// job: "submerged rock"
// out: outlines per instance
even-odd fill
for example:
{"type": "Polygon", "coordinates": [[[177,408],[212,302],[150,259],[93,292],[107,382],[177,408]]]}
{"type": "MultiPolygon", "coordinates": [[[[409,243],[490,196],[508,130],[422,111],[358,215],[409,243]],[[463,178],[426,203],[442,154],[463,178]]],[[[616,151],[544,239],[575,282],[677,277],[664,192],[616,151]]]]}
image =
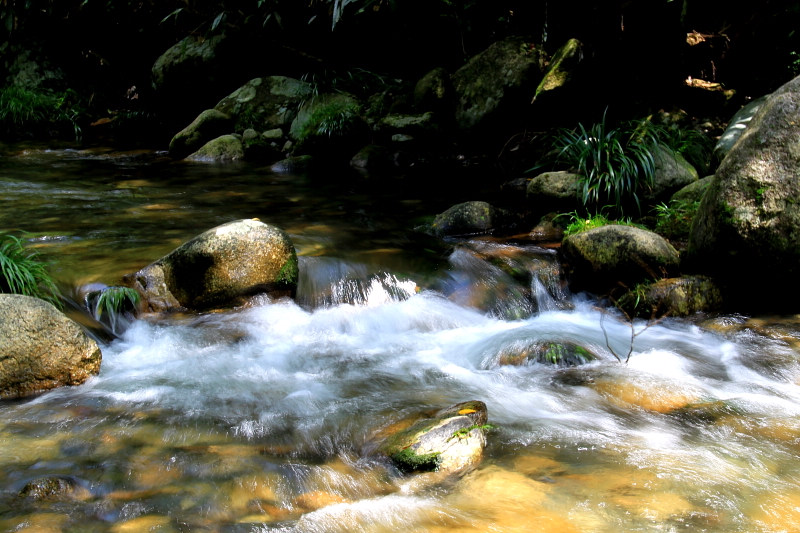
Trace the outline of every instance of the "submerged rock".
{"type": "Polygon", "coordinates": [[[408,428],[391,436],[380,446],[379,451],[388,456],[401,471],[409,473],[413,472],[438,471],[442,473],[458,473],[475,466],[480,460],[486,444],[485,432],[488,428],[487,423],[488,416],[485,404],[479,400],[460,403],[438,412],[431,417],[419,420],[408,428]]]}
{"type": "Polygon", "coordinates": [[[40,299],[14,294],[0,294],[0,398],[14,398],[26,396],[61,386],[83,384],[88,378],[99,373],[102,355],[96,343],[86,335],[79,325],[68,318],[51,304],[40,299]]]}
{"type": "Polygon", "coordinates": [[[295,248],[287,235],[281,229],[254,219],[247,219],[232,222],[213,228],[185,243],[166,256],[137,272],[126,276],[126,282],[142,294],[145,307],[153,311],[164,311],[181,308],[202,309],[235,304],[242,298],[263,292],[275,297],[295,295],[298,275],[298,266],[295,248]]]}
{"type": "Polygon", "coordinates": [[[27,483],[21,490],[19,496],[36,500],[85,500],[91,497],[89,490],[73,477],[67,476],[48,476],[35,479],[27,483]]]}
{"type": "Polygon", "coordinates": [[[532,364],[545,364],[560,367],[571,367],[585,364],[598,358],[591,350],[572,342],[541,341],[527,344],[523,346],[510,346],[500,351],[492,360],[489,366],[502,365],[522,366],[532,364]]]}

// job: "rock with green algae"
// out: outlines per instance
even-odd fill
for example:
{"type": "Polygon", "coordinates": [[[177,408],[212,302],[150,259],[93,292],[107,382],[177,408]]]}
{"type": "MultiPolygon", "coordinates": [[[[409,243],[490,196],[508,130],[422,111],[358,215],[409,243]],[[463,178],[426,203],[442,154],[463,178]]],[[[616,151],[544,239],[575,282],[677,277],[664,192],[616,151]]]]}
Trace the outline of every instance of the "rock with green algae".
{"type": "Polygon", "coordinates": [[[718,311],[722,305],[722,295],[719,288],[712,279],[704,276],[683,276],[675,278],[665,278],[643,286],[637,287],[625,294],[619,300],[619,305],[631,316],[637,315],[646,318],[667,316],[676,317],[683,317],[692,315],[696,313],[718,311]]]}
{"type": "Polygon", "coordinates": [[[226,134],[209,141],[193,153],[186,157],[187,160],[198,162],[212,163],[223,162],[236,161],[244,158],[244,147],[240,136],[232,134],[226,134]]]}
{"type": "Polygon", "coordinates": [[[491,44],[487,49],[473,57],[452,75],[455,104],[455,121],[463,131],[507,120],[521,114],[520,110],[526,108],[530,102],[531,94],[541,78],[540,60],[542,54],[533,44],[521,38],[513,37],[491,44]]]}
{"type": "Polygon", "coordinates": [[[498,211],[489,203],[482,201],[469,201],[451,207],[436,216],[430,227],[430,231],[437,236],[449,236],[490,233],[496,226],[498,211]]]}
{"type": "Polygon", "coordinates": [[[583,46],[582,42],[575,38],[571,38],[554,54],[543,77],[536,90],[533,99],[535,101],[545,96],[545,95],[562,89],[574,79],[574,72],[583,58],[583,46]]]}
{"type": "Polygon", "coordinates": [[[295,249],[287,234],[279,228],[254,219],[246,219],[227,223],[204,232],[138,272],[125,276],[125,281],[143,296],[144,307],[152,311],[165,311],[184,308],[197,310],[234,305],[249,296],[263,292],[274,297],[293,296],[296,290],[298,275],[298,264],[295,249]]]}
{"type": "Polygon", "coordinates": [[[488,416],[486,406],[482,401],[469,401],[460,403],[442,410],[430,417],[419,420],[409,427],[387,438],[379,447],[379,451],[390,458],[397,468],[406,473],[436,471],[447,474],[460,473],[474,467],[481,460],[486,443],[486,436],[488,416]]]}
{"type": "Polygon", "coordinates": [[[582,177],[578,174],[565,171],[553,171],[539,174],[529,181],[526,188],[526,197],[532,208],[550,212],[567,212],[575,210],[580,206],[578,192],[582,177]]]}
{"type": "Polygon", "coordinates": [[[357,142],[359,132],[366,131],[366,126],[360,116],[362,106],[354,96],[342,93],[320,94],[308,99],[300,106],[296,116],[292,122],[289,131],[289,136],[296,144],[298,149],[327,144],[337,141],[357,142]]]}
{"type": "Polygon", "coordinates": [[[275,128],[288,128],[297,115],[297,111],[301,104],[312,95],[313,89],[311,84],[292,78],[281,76],[270,76],[253,79],[220,101],[214,108],[234,118],[235,124],[235,131],[241,132],[248,128],[252,128],[259,131],[275,128]]]}
{"type": "Polygon", "coordinates": [[[569,236],[563,240],[561,251],[568,265],[569,279],[574,289],[603,293],[621,284],[632,286],[641,281],[658,279],[669,276],[677,272],[680,262],[679,254],[672,245],[656,233],[632,226],[622,225],[607,225],[569,236]]]}
{"type": "Polygon", "coordinates": [[[215,109],[208,109],[199,114],[191,123],[173,137],[169,145],[170,156],[174,158],[182,158],[198,150],[210,140],[229,133],[233,130],[233,122],[230,116],[215,109]]]}

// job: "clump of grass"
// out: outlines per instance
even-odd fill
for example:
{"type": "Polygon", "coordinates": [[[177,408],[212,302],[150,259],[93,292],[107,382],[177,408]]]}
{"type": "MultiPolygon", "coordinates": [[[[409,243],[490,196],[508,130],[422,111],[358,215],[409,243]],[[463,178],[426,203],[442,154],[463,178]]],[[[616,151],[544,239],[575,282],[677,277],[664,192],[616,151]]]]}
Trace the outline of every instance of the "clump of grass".
{"type": "Polygon", "coordinates": [[[655,230],[658,233],[669,239],[676,240],[688,240],[692,222],[700,205],[700,201],[671,200],[669,204],[661,203],[653,208],[656,212],[657,220],[655,230]]]}
{"type": "Polygon", "coordinates": [[[632,222],[630,218],[625,218],[616,220],[610,219],[601,213],[583,216],[576,212],[560,214],[556,219],[569,217],[569,221],[564,230],[564,237],[580,233],[592,229],[608,225],[628,225],[643,228],[643,226],[632,222]]]}
{"type": "Polygon", "coordinates": [[[17,132],[21,131],[54,133],[72,129],[76,139],[80,138],[82,132],[79,122],[81,111],[77,103],[77,96],[74,91],[68,90],[62,93],[57,93],[50,91],[34,91],[20,87],[13,86],[0,89],[0,129],[9,132],[17,132]]]}
{"type": "Polygon", "coordinates": [[[25,295],[40,298],[60,307],[59,291],[48,271],[48,266],[46,262],[42,261],[38,253],[25,248],[22,239],[7,233],[0,233],[0,282],[0,292],[25,295]]]}
{"type": "Polygon", "coordinates": [[[641,214],[640,195],[652,188],[655,171],[655,155],[659,149],[670,150],[659,137],[656,129],[649,120],[626,122],[614,127],[607,121],[605,112],[601,121],[588,127],[581,123],[574,129],[562,129],[555,136],[553,142],[557,161],[568,164],[581,175],[578,193],[585,207],[609,205],[621,215],[633,208],[641,214]]]}
{"type": "Polygon", "coordinates": [[[91,293],[87,296],[86,305],[96,320],[108,326],[113,334],[118,335],[128,324],[128,319],[137,308],[141,300],[140,294],[134,288],[119,286],[113,286],[91,293]]]}

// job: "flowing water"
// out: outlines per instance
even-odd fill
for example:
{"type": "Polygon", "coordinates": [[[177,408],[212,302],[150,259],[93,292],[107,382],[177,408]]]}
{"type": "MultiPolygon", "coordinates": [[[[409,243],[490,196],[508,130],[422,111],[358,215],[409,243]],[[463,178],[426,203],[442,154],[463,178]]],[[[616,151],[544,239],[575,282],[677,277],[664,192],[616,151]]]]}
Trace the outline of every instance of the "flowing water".
{"type": "Polygon", "coordinates": [[[76,295],[90,287],[113,284],[205,229],[234,219],[256,217],[286,229],[299,251],[301,278],[296,301],[260,299],[238,310],[132,321],[118,339],[102,341],[102,372],[86,384],[0,405],[0,531],[439,532],[471,531],[594,532],[647,531],[769,532],[800,530],[800,321],[796,317],[756,318],[729,316],[633,324],[634,348],[628,365],[616,361],[630,349],[632,326],[585,297],[570,295],[560,279],[554,251],[528,244],[478,239],[441,243],[410,230],[425,216],[456,202],[453,182],[438,192],[430,179],[277,175],[251,166],[208,167],[171,163],[154,154],[31,149],[0,159],[0,230],[26,229],[29,243],[51,260],[58,282],[76,295]],[[483,463],[462,477],[443,479],[402,475],[374,451],[381,437],[415,416],[473,398],[487,403],[491,428],[483,463]],[[575,343],[598,355],[596,360],[575,367],[528,360],[524,355],[542,343],[575,343]],[[67,489],[49,497],[25,496],[24,487],[41,477],[61,480],[67,489]]]}

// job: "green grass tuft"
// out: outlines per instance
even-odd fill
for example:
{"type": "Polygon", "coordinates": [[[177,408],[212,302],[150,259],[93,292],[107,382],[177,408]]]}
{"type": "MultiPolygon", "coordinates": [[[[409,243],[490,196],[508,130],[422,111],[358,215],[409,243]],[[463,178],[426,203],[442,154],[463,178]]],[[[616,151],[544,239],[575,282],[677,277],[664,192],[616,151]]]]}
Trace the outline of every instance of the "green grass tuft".
{"type": "Polygon", "coordinates": [[[48,271],[47,263],[41,260],[37,252],[28,250],[24,247],[22,239],[7,233],[0,233],[0,285],[0,292],[25,295],[40,298],[60,307],[59,291],[48,271]]]}

